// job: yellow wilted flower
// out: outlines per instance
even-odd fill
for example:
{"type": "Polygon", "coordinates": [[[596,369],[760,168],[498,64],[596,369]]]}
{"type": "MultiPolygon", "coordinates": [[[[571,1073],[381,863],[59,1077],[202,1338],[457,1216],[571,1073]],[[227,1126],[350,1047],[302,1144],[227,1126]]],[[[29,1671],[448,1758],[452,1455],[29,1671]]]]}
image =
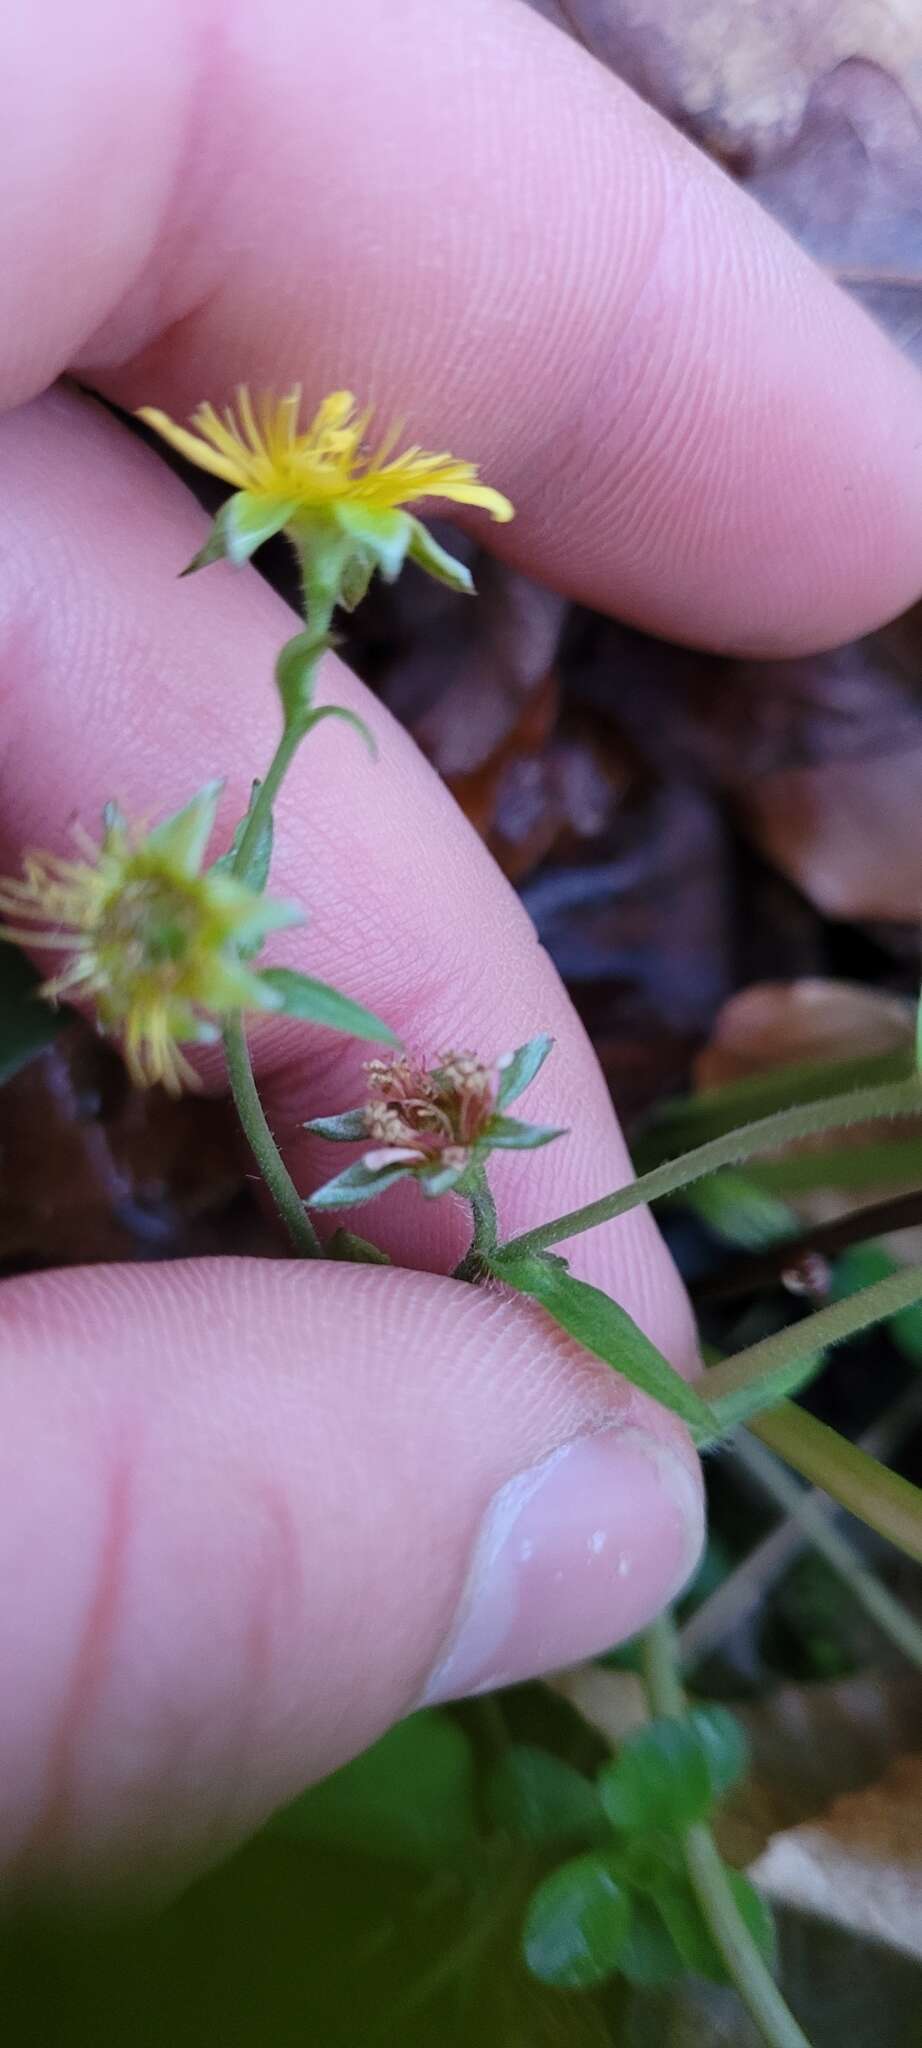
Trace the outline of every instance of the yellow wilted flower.
{"type": "Polygon", "coordinates": [[[192,567],[226,556],[243,563],[265,539],[285,528],[303,558],[309,593],[352,606],[362,594],[375,567],[390,581],[398,574],[407,555],[454,588],[472,589],[469,571],[437,545],[421,522],[403,508],[427,496],[485,509],[498,522],[514,516],[510,500],[479,480],[476,465],[446,453],[430,453],[414,445],[395,455],[400,429],[393,429],[371,453],[364,444],[372,413],[358,411],[352,393],[338,390],[324,399],[307,428],[299,432],[300,385],[278,400],[266,395],[254,403],[246,386],[237,391],[237,412],[203,403],[192,416],[190,429],[180,426],[159,409],[144,407],[138,415],[184,457],[233,487],[234,494],[221,509],[211,537],[192,567]]]}
{"type": "Polygon", "coordinates": [[[121,1036],[130,1073],[139,1086],[161,1082],[173,1094],[197,1079],[179,1044],[211,1042],[220,1034],[217,1020],[242,1009],[280,1009],[283,999],[240,955],[254,952],[269,932],[300,920],[296,908],[268,900],[231,875],[221,863],[203,872],[202,865],[214,822],[221,784],[211,783],[180,811],[144,835],[133,834],[115,807],[108,807],[101,845],[80,834],[82,859],[70,861],[44,851],[25,856],[22,879],[0,881],[0,915],[16,921],[1,934],[28,946],[57,948],[73,956],[61,972],[45,983],[41,992],[52,1002],[68,993],[93,999],[102,1027],[121,1036]]]}

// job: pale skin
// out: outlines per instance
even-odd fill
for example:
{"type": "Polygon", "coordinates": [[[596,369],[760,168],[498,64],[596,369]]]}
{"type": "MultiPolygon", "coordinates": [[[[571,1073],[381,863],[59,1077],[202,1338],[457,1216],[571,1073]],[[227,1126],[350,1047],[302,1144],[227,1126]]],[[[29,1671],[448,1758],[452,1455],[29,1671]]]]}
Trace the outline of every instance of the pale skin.
{"type": "MultiPolygon", "coordinates": [[[[217,773],[228,777],[222,820],[230,826],[274,740],[271,664],[292,617],[251,570],[174,578],[204,537],[204,516],[164,463],[61,375],[127,407],[156,403],[182,418],[199,399],[302,379],[311,400],[345,382],[427,444],[476,459],[519,513],[489,544],[567,593],[678,639],[771,655],[835,644],[906,607],[922,587],[922,395],[917,377],[866,321],[722,176],[572,44],[512,0],[356,0],[319,4],[57,3],[14,7],[3,71],[0,382],[0,671],[4,693],[3,868],[30,842],[65,850],[70,818],[92,825],[109,796],[140,817],[160,815],[217,773]]],[[[201,1861],[412,1707],[445,1657],[482,1522],[497,1491],[563,1446],[591,1436],[592,1493],[554,1506],[535,1578],[511,1584],[508,1639],[442,1693],[575,1660],[645,1624],[688,1574],[702,1533],[696,1465],[682,1431],[531,1314],[444,1278],[465,1244],[463,1215],[388,1196],[367,1226],[411,1272],[239,1260],[38,1275],[5,1284],[0,1344],[0,1855],[14,1877],[201,1861]],[[605,1521],[627,1570],[585,1573],[578,1561],[605,1521]]],[[[299,762],[280,804],[275,891],[308,903],[312,921],[273,953],[342,985],[422,1046],[500,1051],[546,1029],[558,1042],[522,1113],[571,1127],[567,1142],[496,1170],[503,1226],[510,1234],[605,1191],[630,1171],[601,1076],[568,1000],[516,900],[427,766],[341,663],[329,661],[322,691],[363,711],[379,738],[375,768],[350,733],[328,721],[299,762]]],[[[333,1170],[294,1127],[355,1101],[360,1054],[347,1041],[289,1026],[261,1028],[255,1053],[268,1111],[303,1186],[333,1170]]],[[[612,1290],[680,1367],[692,1370],[695,1349],[686,1301],[650,1219],[636,1214],[574,1246],[574,1270],[612,1290]]]]}

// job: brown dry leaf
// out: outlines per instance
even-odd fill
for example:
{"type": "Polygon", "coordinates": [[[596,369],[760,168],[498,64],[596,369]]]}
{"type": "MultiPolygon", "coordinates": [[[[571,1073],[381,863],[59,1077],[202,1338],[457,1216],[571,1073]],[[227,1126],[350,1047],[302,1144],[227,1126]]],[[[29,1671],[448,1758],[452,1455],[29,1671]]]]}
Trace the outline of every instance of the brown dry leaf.
{"type": "Polygon", "coordinates": [[[694,1081],[700,1092],[790,1065],[897,1051],[912,1046],[915,1024],[914,1005],[907,1000],[854,983],[823,978],[806,978],[793,982],[767,982],[753,985],[730,998],[716,1017],[709,1041],[694,1063],[694,1081]]]}
{"type": "Polygon", "coordinates": [[[0,1261],[7,1272],[29,1267],[268,1248],[268,1233],[254,1205],[244,1218],[228,1218],[228,1210],[245,1184],[245,1173],[225,1105],[194,1096],[172,1101],[159,1091],[133,1092],[117,1053],[75,1015],[49,1047],[0,1089],[0,1261]]]}
{"type": "Polygon", "coordinates": [[[674,0],[541,0],[540,11],[572,34],[739,175],[743,183],[815,256],[841,278],[909,351],[922,353],[922,11],[915,0],[753,0],[742,9],[736,0],[710,0],[705,7],[674,0]]]}
{"type": "Polygon", "coordinates": [[[853,1931],[922,1961],[922,1755],[900,1758],[876,1785],[838,1799],[819,1823],[802,1826],[775,1837],[751,1869],[751,1877],[770,1898],[853,1931]]]}

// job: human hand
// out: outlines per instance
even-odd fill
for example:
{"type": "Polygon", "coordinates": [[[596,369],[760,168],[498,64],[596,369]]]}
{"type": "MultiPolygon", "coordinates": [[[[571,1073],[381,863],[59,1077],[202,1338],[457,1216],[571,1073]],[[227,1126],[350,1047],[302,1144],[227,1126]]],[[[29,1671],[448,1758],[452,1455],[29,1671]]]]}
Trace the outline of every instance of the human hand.
{"type": "MultiPolygon", "coordinates": [[[[19,10],[5,37],[3,149],[0,560],[7,753],[1,821],[5,867],[31,842],[66,847],[66,819],[93,821],[110,795],[139,817],[163,814],[225,764],[227,819],[244,808],[250,764],[269,753],[275,707],[263,679],[292,621],[263,583],[223,566],[175,587],[206,521],[165,464],[74,388],[46,390],[63,371],[127,407],[152,402],[181,417],[199,398],[303,378],[312,397],[341,382],[411,422],[414,438],[473,456],[519,508],[496,546],[568,593],[679,638],[779,654],[846,638],[913,600],[922,581],[919,381],[869,325],[706,161],[564,38],[511,1],[344,0],[338,9],[89,0],[82,9],[19,10]]],[[[681,1428],[524,1308],[444,1278],[465,1244],[462,1221],[395,1191],[376,1213],[376,1234],[410,1271],[238,1260],[37,1275],[5,1285],[0,1394],[0,1852],[13,1873],[179,1863],[211,1854],[419,1702],[561,1665],[639,1629],[692,1567],[702,1532],[698,1472],[681,1428]]],[[[629,1170],[601,1076],[574,1013],[515,898],[410,742],[331,658],[329,694],[370,714],[383,756],[374,770],[331,721],[300,758],[279,806],[276,889],[310,905],[309,933],[288,939],[286,957],[358,995],[424,1048],[462,1042],[492,1053],[547,1028],[558,1049],[529,1096],[528,1115],[570,1126],[567,1143],[496,1170],[504,1225],[512,1232],[607,1189],[629,1170]]],[[[354,1099],[357,1056],[343,1041],[279,1024],[256,1040],[268,1113],[305,1188],[330,1170],[296,1126],[354,1099]]],[[[612,1291],[680,1368],[695,1356],[689,1310],[649,1217],[636,1214],[574,1246],[574,1270],[612,1291]]]]}

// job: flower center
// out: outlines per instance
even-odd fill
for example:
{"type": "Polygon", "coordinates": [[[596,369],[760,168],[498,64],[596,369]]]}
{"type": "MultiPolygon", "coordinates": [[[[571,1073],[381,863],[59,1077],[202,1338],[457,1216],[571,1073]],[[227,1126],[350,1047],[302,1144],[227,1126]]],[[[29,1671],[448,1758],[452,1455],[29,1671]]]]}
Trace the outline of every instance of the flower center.
{"type": "Polygon", "coordinates": [[[151,979],[163,994],[175,989],[203,933],[202,909],[193,892],[166,878],[149,876],[127,881],[111,898],[98,920],[94,935],[94,951],[114,991],[134,987],[142,979],[151,979]]]}

